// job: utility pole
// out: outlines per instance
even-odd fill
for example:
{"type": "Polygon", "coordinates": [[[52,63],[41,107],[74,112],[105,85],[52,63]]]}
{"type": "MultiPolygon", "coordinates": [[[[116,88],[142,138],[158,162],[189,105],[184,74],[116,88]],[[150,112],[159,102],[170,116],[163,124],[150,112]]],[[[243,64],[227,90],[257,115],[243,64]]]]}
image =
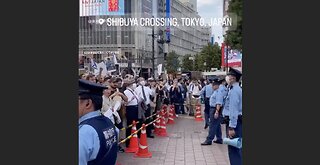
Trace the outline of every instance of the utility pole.
{"type": "MultiPolygon", "coordinates": [[[[154,46],[155,46],[154,42],[155,38],[154,29],[154,25],[152,28],[152,76],[155,80],[155,56],[154,58],[155,54],[155,50],[154,46]]],[[[151,17],[154,18],[154,16],[151,17]]],[[[154,20],[153,18],[152,20],[154,20]]]]}
{"type": "Polygon", "coordinates": [[[143,76],[142,67],[142,55],[143,54],[139,53],[139,56],[140,60],[139,58],[140,62],[139,60],[140,64],[140,76],[138,77],[142,77],[143,76]]]}
{"type": "Polygon", "coordinates": [[[227,43],[226,45],[226,73],[228,73],[228,49],[229,51],[228,47],[229,47],[227,43]]]}
{"type": "Polygon", "coordinates": [[[195,53],[193,56],[193,71],[195,71],[195,53]]]}

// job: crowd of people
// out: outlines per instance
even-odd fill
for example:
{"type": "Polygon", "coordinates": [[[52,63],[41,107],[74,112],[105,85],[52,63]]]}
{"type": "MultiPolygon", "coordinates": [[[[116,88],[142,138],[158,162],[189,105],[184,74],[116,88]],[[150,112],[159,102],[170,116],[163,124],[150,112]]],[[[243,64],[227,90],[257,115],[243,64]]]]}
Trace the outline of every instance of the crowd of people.
{"type": "MultiPolygon", "coordinates": [[[[239,90],[235,82],[239,82],[239,72],[231,72],[227,77],[223,77],[212,80],[204,79],[199,80],[195,79],[178,78],[170,77],[164,80],[162,77],[146,79],[142,77],[136,77],[128,74],[123,77],[119,76],[105,76],[89,74],[81,74],[79,80],[79,164],[84,165],[90,162],[96,163],[101,162],[108,164],[115,164],[118,152],[125,152],[118,144],[118,142],[131,134],[131,127],[127,128],[135,121],[140,121],[137,125],[137,130],[141,127],[143,123],[149,123],[157,117],[145,119],[148,117],[160,111],[163,104],[168,105],[174,105],[177,117],[181,114],[195,116],[195,108],[197,104],[204,103],[205,107],[204,114],[205,118],[204,129],[209,128],[209,134],[206,140],[202,145],[210,145],[215,136],[217,137],[216,143],[222,143],[221,128],[221,124],[227,124],[227,135],[238,136],[242,136],[241,124],[238,123],[240,114],[234,121],[234,114],[239,112],[225,112],[228,106],[236,106],[232,104],[239,104],[239,100],[233,101],[234,98],[238,97],[239,90]],[[230,87],[237,91],[236,94],[231,94],[229,98],[227,93],[232,93],[230,87]],[[111,123],[104,120],[100,116],[104,116],[110,119],[111,123]],[[124,127],[126,131],[121,131],[124,127]],[[91,120],[97,118],[100,120],[91,120]],[[231,127],[228,126],[230,122],[231,127]]],[[[230,162],[234,159],[239,159],[239,151],[229,150],[230,162]]],[[[146,127],[146,133],[148,138],[155,138],[152,133],[153,125],[146,127]]],[[[129,147],[129,140],[126,140],[125,146],[129,147]]],[[[140,131],[137,136],[140,137],[140,131]]]]}

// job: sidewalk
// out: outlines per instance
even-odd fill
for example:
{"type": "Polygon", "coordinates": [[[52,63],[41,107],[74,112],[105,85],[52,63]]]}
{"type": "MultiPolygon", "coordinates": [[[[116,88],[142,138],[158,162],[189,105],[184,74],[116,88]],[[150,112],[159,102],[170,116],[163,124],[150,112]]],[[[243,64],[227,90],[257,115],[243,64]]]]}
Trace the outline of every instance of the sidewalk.
{"type": "MultiPolygon", "coordinates": [[[[185,115],[179,115],[179,117],[175,119],[175,124],[171,125],[167,125],[167,129],[168,137],[161,137],[157,136],[153,139],[148,138],[148,144],[149,150],[152,154],[152,158],[134,158],[132,153],[118,153],[118,157],[117,162],[122,165],[229,165],[227,146],[222,144],[214,144],[207,146],[201,146],[201,143],[205,140],[208,133],[208,129],[204,130],[204,122],[196,122],[193,117],[185,115]]],[[[225,136],[225,125],[222,125],[223,138],[225,136]]]]}

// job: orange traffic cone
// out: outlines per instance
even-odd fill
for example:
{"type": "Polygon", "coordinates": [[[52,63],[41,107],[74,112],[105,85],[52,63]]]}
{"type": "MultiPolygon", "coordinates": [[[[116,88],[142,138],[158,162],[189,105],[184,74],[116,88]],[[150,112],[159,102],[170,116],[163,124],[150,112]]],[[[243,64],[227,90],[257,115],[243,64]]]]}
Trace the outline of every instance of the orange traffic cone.
{"type": "Polygon", "coordinates": [[[203,121],[203,119],[201,113],[201,106],[202,105],[198,104],[197,103],[196,108],[195,121],[203,121]]]}
{"type": "MultiPolygon", "coordinates": [[[[139,149],[138,140],[137,134],[134,134],[130,139],[129,147],[125,149],[125,152],[128,153],[134,153],[138,152],[139,149]]],[[[131,130],[131,134],[133,134],[136,130],[136,123],[137,122],[133,121],[133,125],[131,130]]]]}
{"type": "Polygon", "coordinates": [[[137,153],[136,153],[134,157],[145,158],[150,158],[152,157],[152,153],[148,151],[147,137],[146,132],[146,127],[144,123],[142,126],[142,128],[140,138],[139,149],[137,153]]]}
{"type": "Polygon", "coordinates": [[[175,108],[174,105],[170,105],[170,110],[172,111],[173,117],[174,118],[176,118],[175,108]]]}
{"type": "Polygon", "coordinates": [[[174,109],[170,108],[169,113],[168,120],[167,124],[174,124],[175,122],[174,121],[173,114],[173,110],[174,109]]]}
{"type": "Polygon", "coordinates": [[[161,124],[164,113],[164,109],[161,109],[159,113],[159,120],[155,121],[158,123],[158,128],[156,134],[157,135],[159,135],[162,129],[161,126],[163,124],[161,124]]]}
{"type": "Polygon", "coordinates": [[[158,134],[160,127],[160,119],[158,119],[159,117],[159,113],[157,116],[158,121],[157,119],[155,123],[154,124],[154,128],[155,126],[154,131],[153,133],[156,134],[158,134]]]}
{"type": "Polygon", "coordinates": [[[158,133],[158,136],[167,136],[166,128],[166,124],[164,116],[163,115],[160,119],[160,129],[158,133]]]}
{"type": "Polygon", "coordinates": [[[161,110],[162,115],[165,115],[163,116],[168,117],[168,116],[167,112],[166,114],[163,113],[168,111],[167,110],[168,106],[167,105],[163,105],[162,108],[162,112],[161,110]]]}

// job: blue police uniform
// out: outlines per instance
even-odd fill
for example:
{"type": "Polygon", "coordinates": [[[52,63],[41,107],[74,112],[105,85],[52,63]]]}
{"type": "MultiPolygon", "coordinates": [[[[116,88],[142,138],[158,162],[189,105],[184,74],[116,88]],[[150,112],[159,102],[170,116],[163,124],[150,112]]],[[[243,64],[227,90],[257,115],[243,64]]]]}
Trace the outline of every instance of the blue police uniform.
{"type": "MultiPolygon", "coordinates": [[[[219,89],[223,96],[223,100],[222,104],[220,108],[221,108],[220,111],[223,112],[225,101],[226,97],[228,93],[228,90],[226,86],[222,84],[220,84],[219,87],[219,89]]],[[[222,118],[220,125],[221,124],[225,124],[223,117],[222,118]]],[[[222,83],[224,80],[225,79],[220,79],[220,83],[222,83]]]]}
{"type": "MultiPolygon", "coordinates": [[[[222,138],[221,125],[220,125],[222,118],[221,113],[221,109],[219,109],[219,115],[217,119],[214,118],[214,113],[215,115],[217,105],[218,105],[222,106],[223,102],[223,94],[219,88],[215,90],[214,89],[213,93],[210,98],[210,120],[209,129],[209,133],[206,139],[206,141],[201,145],[211,145],[213,140],[216,135],[217,139],[215,142],[222,143],[222,138]]],[[[219,83],[217,82],[213,82],[213,85],[219,85],[219,83]]]]}
{"type": "Polygon", "coordinates": [[[79,94],[80,98],[84,97],[91,100],[96,103],[95,105],[97,110],[88,113],[82,116],[79,120],[79,165],[113,165],[116,163],[118,147],[118,138],[116,128],[110,119],[101,114],[100,109],[102,105],[102,91],[106,88],[98,84],[95,84],[85,80],[79,80],[79,94]]]}
{"type": "Polygon", "coordinates": [[[204,99],[205,107],[204,112],[205,114],[204,113],[205,119],[205,126],[207,127],[209,125],[210,111],[210,102],[209,104],[210,97],[213,93],[213,89],[211,84],[206,85],[203,89],[202,87],[202,90],[200,92],[201,97],[204,99]]]}
{"type": "Polygon", "coordinates": [[[228,91],[225,85],[221,84],[219,85],[219,89],[222,94],[224,99],[225,99],[225,98],[227,95],[228,91]]]}
{"type": "Polygon", "coordinates": [[[118,147],[117,149],[117,139],[118,141],[116,129],[110,119],[104,116],[98,111],[94,111],[87,114],[83,116],[79,119],[79,165],[113,165],[116,163],[118,147]]]}
{"type": "MultiPolygon", "coordinates": [[[[242,89],[239,85],[239,83],[237,82],[230,85],[228,93],[225,102],[225,104],[223,112],[223,116],[227,117],[228,118],[228,122],[226,124],[226,130],[228,134],[228,129],[234,129],[235,133],[235,135],[233,138],[241,137],[242,139],[242,89]]],[[[239,149],[235,147],[228,145],[228,151],[230,163],[232,165],[242,165],[242,149],[239,149]]],[[[237,81],[239,81],[240,78],[242,74],[238,71],[232,68],[230,68],[228,75],[232,75],[236,76],[237,81]]]]}

